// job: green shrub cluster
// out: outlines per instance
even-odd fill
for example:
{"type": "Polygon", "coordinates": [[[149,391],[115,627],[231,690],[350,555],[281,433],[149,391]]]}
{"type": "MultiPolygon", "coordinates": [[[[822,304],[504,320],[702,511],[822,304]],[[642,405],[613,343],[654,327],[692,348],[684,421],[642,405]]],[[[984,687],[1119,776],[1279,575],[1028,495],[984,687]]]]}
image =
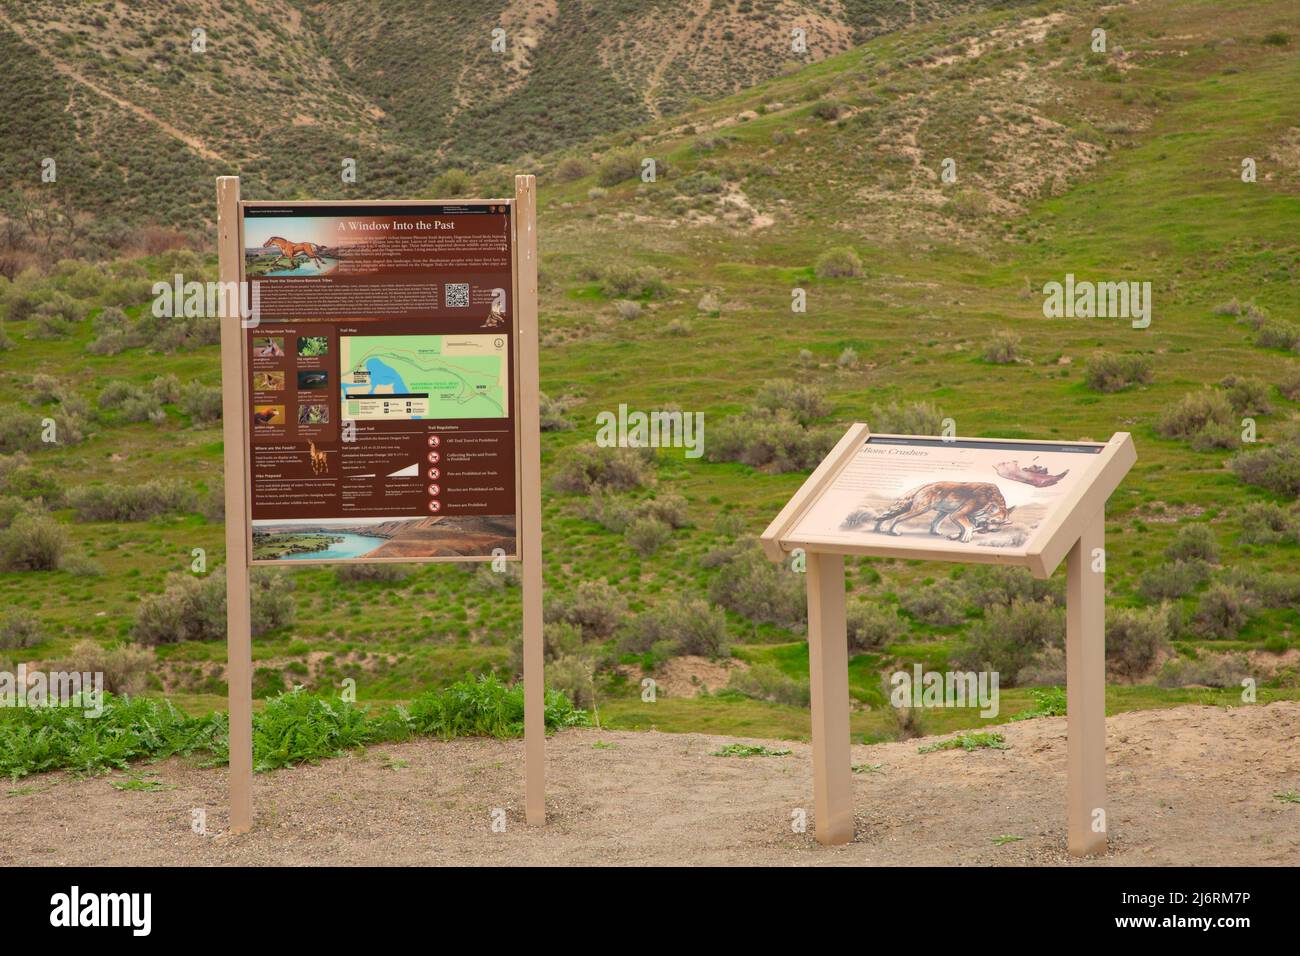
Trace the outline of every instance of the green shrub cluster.
{"type": "MultiPolygon", "coordinates": [[[[298,690],[279,694],[253,715],[253,769],[262,772],[332,757],[368,744],[400,741],[419,736],[435,736],[444,739],[465,736],[519,737],[523,732],[523,684],[507,687],[490,674],[418,696],[405,706],[392,706],[371,714],[362,707],[338,698],[317,697],[298,690]]],[[[82,707],[7,708],[0,712],[0,774],[15,779],[33,773],[64,769],[87,774],[127,768],[134,759],[160,760],[175,755],[206,754],[213,763],[226,764],[229,754],[228,718],[224,712],[189,718],[167,701],[105,694],[101,715],[87,718],[82,707]]],[[[587,717],[561,694],[548,688],[544,701],[544,724],[548,731],[585,724],[587,717]]]]}
{"type": "Polygon", "coordinates": [[[557,491],[576,494],[589,494],[598,489],[609,491],[625,491],[647,487],[654,482],[654,452],[652,448],[603,447],[592,444],[584,444],[575,447],[560,459],[552,480],[553,486],[557,491]]]}
{"type": "Polygon", "coordinates": [[[164,516],[194,513],[198,506],[197,495],[193,489],[178,479],[156,479],[142,484],[126,485],[97,485],[76,487],[67,492],[67,504],[74,509],[79,520],[121,522],[150,521],[164,516]]]}
{"type": "MultiPolygon", "coordinates": [[[[181,571],[169,575],[163,593],[145,597],[141,600],[132,629],[134,639],[145,646],[190,641],[220,640],[226,636],[226,585],[224,567],[203,577],[181,571]]],[[[253,638],[286,626],[292,622],[295,611],[293,579],[277,572],[257,567],[252,573],[250,594],[253,638]]]]}
{"type": "Polygon", "coordinates": [[[709,584],[708,593],[710,601],[757,624],[771,624],[782,628],[801,629],[806,626],[806,602],[802,577],[772,562],[754,542],[746,541],[733,548],[714,552],[707,556],[704,564],[718,568],[709,584]]]}
{"type": "Polygon", "coordinates": [[[682,655],[695,655],[714,658],[730,655],[730,640],[723,611],[700,599],[668,600],[639,614],[623,628],[618,647],[622,653],[643,654],[649,653],[661,656],[682,655]]]}
{"type": "Polygon", "coordinates": [[[1111,393],[1150,383],[1154,379],[1153,362],[1149,356],[1134,354],[1119,355],[1098,350],[1086,361],[1084,377],[1087,387],[1095,391],[1111,393]]]}

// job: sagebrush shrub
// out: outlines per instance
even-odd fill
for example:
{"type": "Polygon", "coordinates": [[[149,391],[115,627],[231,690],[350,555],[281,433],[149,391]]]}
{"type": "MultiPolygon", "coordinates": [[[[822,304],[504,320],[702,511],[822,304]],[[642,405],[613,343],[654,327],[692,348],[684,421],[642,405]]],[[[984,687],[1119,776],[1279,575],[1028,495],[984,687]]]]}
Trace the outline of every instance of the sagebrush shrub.
{"type": "Polygon", "coordinates": [[[787,379],[765,381],[760,387],[755,398],[756,406],[772,412],[786,411],[803,426],[814,420],[826,416],[830,411],[823,387],[811,382],[797,382],[787,379]]]}
{"type": "Polygon", "coordinates": [[[55,669],[81,673],[103,673],[104,690],[113,694],[137,695],[146,689],[147,679],[156,664],[155,654],[149,649],[131,644],[119,644],[105,647],[93,640],[87,639],[79,642],[72,648],[67,657],[60,660],[55,669]]]}
{"type": "Polygon", "coordinates": [[[858,277],[863,274],[863,266],[860,258],[854,249],[847,246],[838,246],[827,250],[818,257],[815,263],[814,270],[817,276],[823,278],[845,278],[858,277]]]}
{"type": "Polygon", "coordinates": [[[966,618],[967,594],[955,584],[944,583],[907,589],[900,596],[900,605],[917,620],[930,625],[944,627],[958,625],[966,618]]]}
{"type": "Polygon", "coordinates": [[[434,195],[442,197],[454,197],[466,195],[471,186],[471,181],[468,173],[462,169],[452,168],[443,172],[434,179],[431,187],[434,195]]]}
{"type": "Polygon", "coordinates": [[[584,655],[565,655],[556,658],[546,666],[546,680],[548,685],[568,698],[576,708],[589,709],[595,705],[595,664],[591,657],[584,655]]]}
{"type": "Polygon", "coordinates": [[[591,443],[574,447],[559,462],[552,483],[556,490],[568,493],[590,493],[596,489],[615,491],[624,491],[646,487],[654,483],[654,452],[651,448],[602,447],[591,443]]]}
{"type": "Polygon", "coordinates": [[[1208,425],[1235,426],[1236,420],[1230,401],[1223,392],[1206,388],[1197,392],[1188,393],[1174,406],[1167,410],[1157,423],[1157,432],[1165,438],[1190,438],[1208,425]]]}
{"type": "Polygon", "coordinates": [[[638,178],[640,174],[642,157],[637,151],[630,149],[621,149],[606,154],[600,161],[596,169],[596,179],[600,186],[611,187],[630,179],[638,178]]]}
{"type": "Polygon", "coordinates": [[[1017,601],[1009,606],[993,605],[986,610],[985,618],[972,627],[957,654],[960,665],[968,669],[997,671],[1002,685],[1013,686],[1017,683],[1021,670],[1031,664],[1044,648],[1059,646],[1064,642],[1065,625],[1064,610],[1052,603],[1017,601]]]}
{"type": "Polygon", "coordinates": [[[224,568],[206,577],[180,572],[169,575],[164,591],[160,594],[142,598],[133,626],[132,635],[139,643],[150,646],[190,640],[199,641],[223,639],[226,634],[226,593],[224,568]]]}
{"type": "Polygon", "coordinates": [[[1157,680],[1162,687],[1177,687],[1195,685],[1221,688],[1240,687],[1243,679],[1253,674],[1245,655],[1203,654],[1195,659],[1177,657],[1167,660],[1160,670],[1157,680]]]}
{"type": "Polygon", "coordinates": [[[622,299],[615,302],[615,308],[619,318],[626,321],[630,321],[639,318],[643,310],[642,304],[638,301],[622,299]]]}
{"type": "Polygon", "coordinates": [[[659,298],[666,294],[667,289],[658,271],[648,266],[611,266],[604,271],[602,282],[602,291],[607,297],[617,299],[632,299],[659,298]]]}
{"type": "Polygon", "coordinates": [[[46,639],[39,619],[30,612],[17,607],[0,616],[0,650],[24,649],[36,646],[46,639]]]}
{"type": "Polygon", "coordinates": [[[1238,567],[1228,570],[1223,576],[1223,581],[1248,593],[1260,606],[1268,608],[1287,608],[1300,604],[1300,577],[1296,576],[1272,572],[1262,572],[1250,567],[1238,567]]]}
{"type": "Polygon", "coordinates": [[[999,329],[991,335],[983,353],[984,360],[994,364],[1008,364],[1016,362],[1020,356],[1021,337],[1011,330],[999,329]]]}
{"type": "Polygon", "coordinates": [[[108,409],[120,408],[128,399],[141,395],[140,390],[133,384],[124,380],[116,379],[107,383],[101,391],[98,398],[99,408],[108,409]]]}
{"type": "Polygon", "coordinates": [[[1105,652],[1108,665],[1112,671],[1126,677],[1139,677],[1147,673],[1161,654],[1169,650],[1168,618],[1163,608],[1140,609],[1108,608],[1106,621],[1105,652]]]}
{"type": "Polygon", "coordinates": [[[1278,384],[1279,390],[1284,397],[1291,401],[1300,401],[1300,365],[1286,370],[1278,384]]]}
{"type": "Polygon", "coordinates": [[[220,421],[223,414],[223,398],[221,386],[208,386],[193,380],[181,389],[178,398],[180,410],[191,418],[195,425],[205,425],[220,421]]]}
{"type": "Polygon", "coordinates": [[[1287,540],[1296,540],[1300,533],[1300,520],[1294,512],[1288,511],[1271,502],[1253,502],[1244,508],[1241,515],[1242,532],[1241,539],[1244,543],[1259,545],[1275,544],[1287,540]]]}
{"type": "Polygon", "coordinates": [[[1060,603],[1064,601],[1064,582],[1060,577],[1037,579],[1027,569],[1006,565],[982,565],[971,569],[962,579],[960,586],[970,604],[986,609],[995,606],[1009,606],[1017,602],[1029,603],[1050,600],[1060,603]]]}
{"type": "Polygon", "coordinates": [[[907,632],[907,627],[893,607],[870,602],[857,601],[850,604],[846,609],[846,627],[849,651],[853,653],[860,653],[881,650],[903,637],[907,632]]]}
{"type": "Polygon", "coordinates": [[[1154,377],[1152,360],[1148,356],[1133,354],[1120,355],[1098,350],[1086,362],[1084,374],[1085,384],[1092,390],[1107,393],[1112,393],[1140,385],[1149,384],[1154,377]]]}
{"type": "Polygon", "coordinates": [[[55,377],[42,373],[32,377],[24,396],[29,405],[45,405],[59,401],[64,391],[63,385],[55,377]]]}
{"type": "Polygon", "coordinates": [[[600,524],[608,530],[618,533],[624,533],[633,522],[646,518],[658,521],[673,529],[688,527],[689,519],[685,498],[672,494],[660,495],[654,498],[635,501],[595,489],[584,503],[582,510],[583,516],[600,524]]]}
{"type": "Polygon", "coordinates": [[[67,501],[81,520],[127,522],[152,520],[163,516],[193,513],[198,505],[197,496],[193,489],[178,479],[156,479],[142,484],[82,486],[68,490],[67,501]]]}
{"type": "Polygon", "coordinates": [[[873,404],[868,420],[873,433],[882,434],[938,435],[942,429],[943,413],[930,401],[915,401],[900,403],[896,401],[886,405],[873,404]]]}
{"type": "Polygon", "coordinates": [[[634,519],[624,532],[625,539],[632,550],[642,557],[649,557],[661,549],[671,539],[672,529],[669,525],[652,516],[644,516],[634,519]]]}
{"type": "Polygon", "coordinates": [[[1189,437],[1189,444],[1196,451],[1208,451],[1218,449],[1235,449],[1241,444],[1241,433],[1239,428],[1231,424],[1210,422],[1189,437]]]}
{"type": "Polygon", "coordinates": [[[1274,320],[1265,322],[1257,328],[1255,340],[1255,346],[1263,348],[1273,348],[1291,351],[1300,347],[1300,326],[1289,322],[1274,320]]]}
{"type": "Polygon", "coordinates": [[[810,686],[808,678],[796,678],[788,676],[778,668],[769,664],[755,664],[748,668],[737,668],[731,671],[727,688],[750,698],[806,709],[810,701],[810,686]]]}
{"type": "Polygon", "coordinates": [[[590,162],[584,158],[575,156],[569,156],[561,160],[557,165],[553,174],[556,181],[562,183],[569,183],[585,177],[591,174],[592,168],[590,162]]]}
{"type": "Polygon", "coordinates": [[[839,434],[830,428],[806,428],[789,412],[755,408],[744,413],[726,418],[714,427],[706,443],[706,457],[712,461],[735,461],[757,468],[768,467],[777,473],[814,468],[833,446],[839,434]]]}
{"type": "Polygon", "coordinates": [[[1219,564],[1219,548],[1213,531],[1208,524],[1188,524],[1179,529],[1174,538],[1166,548],[1164,554],[1165,558],[1173,562],[1199,560],[1211,564],[1219,564]]]}
{"type": "Polygon", "coordinates": [[[581,629],[584,637],[602,639],[609,638],[623,621],[627,610],[627,602],[619,590],[602,579],[582,581],[571,595],[557,595],[546,604],[544,618],[548,622],[566,622],[581,629]]]}
{"type": "Polygon", "coordinates": [[[0,533],[0,569],[11,571],[52,571],[58,569],[68,546],[67,532],[55,519],[42,513],[26,512],[15,517],[9,527],[0,533]]]}
{"type": "Polygon", "coordinates": [[[671,648],[674,653],[682,655],[695,655],[715,658],[729,656],[730,644],[724,611],[701,599],[669,600],[637,615],[625,628],[619,644],[620,650],[626,653],[645,653],[661,648],[671,648]]]}
{"type": "Polygon", "coordinates": [[[844,104],[832,99],[824,99],[814,104],[810,111],[812,116],[827,122],[837,120],[845,110],[844,104]]]}
{"type": "Polygon", "coordinates": [[[1270,386],[1259,378],[1230,375],[1220,381],[1220,387],[1225,390],[1229,401],[1235,413],[1240,416],[1245,415],[1249,416],[1271,414],[1272,404],[1270,397],[1270,386]]]}
{"type": "Polygon", "coordinates": [[[709,584],[708,592],[710,601],[757,624],[767,623],[786,628],[800,628],[806,624],[806,602],[803,583],[799,576],[770,561],[755,544],[747,542],[726,556],[720,556],[716,573],[709,584]]]}
{"type": "Polygon", "coordinates": [[[1202,595],[1193,619],[1193,628],[1201,635],[1212,638],[1234,638],[1259,605],[1254,596],[1236,586],[1220,582],[1213,582],[1202,595]]]}
{"type": "Polygon", "coordinates": [[[340,585],[363,584],[370,583],[391,584],[405,581],[416,570],[412,564],[386,563],[348,563],[338,565],[335,569],[335,578],[340,585]]]}
{"type": "Polygon", "coordinates": [[[29,502],[40,498],[47,507],[57,507],[62,503],[63,491],[57,480],[33,468],[27,455],[20,451],[10,455],[0,455],[0,496],[12,496],[29,502]]]}
{"type": "Polygon", "coordinates": [[[1292,498],[1300,497],[1300,442],[1289,441],[1280,444],[1239,454],[1231,460],[1231,468],[1243,482],[1264,488],[1276,494],[1292,498]]]}
{"type": "Polygon", "coordinates": [[[552,398],[545,393],[539,393],[539,426],[541,431],[562,431],[574,428],[574,424],[565,417],[565,413],[568,409],[570,403],[562,398],[558,399],[552,398]]]}
{"type": "MultiPolygon", "coordinates": [[[[180,571],[169,575],[162,593],[142,598],[132,629],[132,637],[144,646],[191,641],[218,640],[226,636],[226,584],[224,567],[204,577],[180,571]]],[[[255,567],[251,576],[250,596],[252,637],[257,637],[291,624],[296,607],[293,597],[294,583],[292,579],[278,572],[255,567]]]]}
{"type": "Polygon", "coordinates": [[[1209,579],[1210,573],[1209,567],[1204,562],[1194,560],[1166,562],[1157,564],[1143,572],[1138,582],[1138,591],[1148,603],[1158,603],[1183,597],[1192,593],[1209,579]]]}

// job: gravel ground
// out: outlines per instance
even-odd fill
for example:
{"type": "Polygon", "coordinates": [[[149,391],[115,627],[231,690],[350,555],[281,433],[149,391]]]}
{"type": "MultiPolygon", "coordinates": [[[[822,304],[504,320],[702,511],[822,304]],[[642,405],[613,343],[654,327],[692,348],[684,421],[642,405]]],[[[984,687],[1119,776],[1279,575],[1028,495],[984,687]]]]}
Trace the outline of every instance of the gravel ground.
{"type": "Polygon", "coordinates": [[[594,864],[599,865],[715,864],[1160,865],[1300,864],[1300,807],[1272,795],[1300,787],[1300,701],[1229,709],[1195,706],[1124,714],[1108,719],[1111,852],[1103,859],[1073,862],[1064,849],[1065,718],[1026,721],[1001,727],[1010,750],[917,754],[918,741],[854,747],[854,763],[883,766],[854,776],[857,839],[846,847],[822,848],[812,838],[811,756],[807,744],[765,741],[789,757],[723,758],[711,754],[736,738],[587,729],[564,731],[548,741],[548,826],[526,827],[522,807],[522,742],[479,739],[381,746],[323,763],[255,777],[256,829],[240,837],[226,832],[225,773],[181,758],[86,780],[55,772],[10,783],[0,804],[0,865],[594,864]],[[157,781],[167,788],[153,792],[116,790],[111,784],[134,777],[157,781]],[[193,809],[206,809],[207,835],[191,830],[193,809]],[[808,833],[793,833],[792,813],[807,810],[808,833]],[[493,812],[504,809],[505,831],[493,832],[493,812]],[[1023,838],[996,846],[1001,835],[1023,838]]]}

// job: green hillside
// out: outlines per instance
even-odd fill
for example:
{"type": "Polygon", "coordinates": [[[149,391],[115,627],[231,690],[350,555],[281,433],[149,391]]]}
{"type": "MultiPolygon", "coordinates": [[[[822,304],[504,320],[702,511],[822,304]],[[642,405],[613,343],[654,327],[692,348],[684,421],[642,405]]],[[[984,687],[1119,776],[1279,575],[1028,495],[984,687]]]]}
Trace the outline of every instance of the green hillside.
{"type": "Polygon", "coordinates": [[[59,163],[58,193],[62,213],[79,221],[65,245],[82,255],[149,246],[130,227],[162,225],[199,237],[211,223],[212,176],[239,172],[247,195],[277,197],[408,196],[424,190],[442,172],[520,159],[665,115],[843,51],[858,39],[916,22],[990,5],[989,0],[955,3],[861,0],[840,6],[804,0],[605,0],[442,2],[343,0],[190,0],[148,5],[119,0],[77,3],[40,0],[0,8],[0,175],[20,188],[7,205],[20,201],[48,157],[59,163]],[[356,160],[356,183],[342,182],[343,160],[356,160]],[[804,49],[791,50],[795,28],[804,30],[804,49]]]}
{"type": "MultiPolygon", "coordinates": [[[[545,529],[549,677],[611,725],[796,737],[808,733],[801,577],[754,555],[752,541],[850,421],[887,431],[935,432],[946,417],[966,436],[1090,439],[1131,431],[1140,459],[1106,513],[1114,709],[1236,700],[1241,677],[1255,677],[1261,698],[1300,695],[1300,480],[1299,133],[1292,108],[1300,81],[1300,10],[1288,2],[1140,2],[1119,8],[1075,2],[976,10],[874,36],[865,4],[843,4],[844,21],[865,42],[787,75],[757,67],[713,84],[714,93],[771,77],[725,97],[657,119],[707,92],[679,85],[638,104],[608,93],[599,112],[550,125],[553,141],[521,138],[478,152],[484,162],[532,151],[526,164],[481,165],[458,189],[499,193],[516,167],[541,177],[545,529]],[[705,457],[668,449],[606,461],[592,449],[596,414],[620,406],[705,413],[705,457]],[[1044,318],[1043,286],[1066,278],[1151,283],[1150,328],[1121,319],[1044,318]],[[667,694],[652,706],[639,700],[640,675],[661,678],[667,694]],[[645,157],[660,170],[653,183],[638,178],[645,157]],[[1107,53],[1091,50],[1094,29],[1106,30],[1107,53]],[[794,291],[806,292],[807,312],[791,311],[794,291]],[[1255,160],[1256,182],[1242,181],[1245,158],[1255,160]],[[1259,440],[1242,444],[1248,418],[1259,440]]],[[[0,356],[0,554],[23,534],[67,535],[63,569],[0,572],[3,605],[38,622],[44,642],[0,651],[16,660],[57,660],[86,638],[108,648],[145,638],[170,573],[186,579],[196,547],[219,567],[224,531],[208,495],[220,486],[221,432],[205,411],[220,377],[210,326],[162,327],[144,317],[150,277],[215,271],[214,256],[175,251],[140,259],[68,264],[3,286],[9,347],[0,356]],[[38,438],[47,417],[66,437],[53,447],[38,438]]],[[[355,580],[345,571],[302,569],[264,586],[266,631],[255,642],[259,695],[299,682],[324,691],[353,675],[364,699],[405,699],[474,671],[517,672],[518,588],[485,568],[422,567],[388,580],[355,580]]],[[[879,674],[900,665],[998,664],[1006,684],[1001,718],[1045,706],[1029,687],[1061,684],[1059,579],[1038,586],[1016,575],[918,561],[852,561],[854,733],[872,740],[907,732],[883,703],[879,674]]],[[[346,89],[403,121],[404,135],[451,152],[445,91],[422,99],[390,79],[411,57],[397,41],[360,65],[366,34],[346,3],[315,36],[346,89]]],[[[201,708],[223,691],[224,642],[198,638],[146,648],[148,687],[201,708]]],[[[569,97],[562,62],[579,63],[565,4],[545,28],[569,39],[541,46],[522,101],[543,112],[569,97]]],[[[392,160],[410,179],[358,184],[359,195],[437,194],[436,165],[392,160]]],[[[253,170],[254,188],[289,197],[314,192],[310,175],[294,186],[253,170]]],[[[81,136],[76,113],[49,121],[50,136],[81,136]]],[[[471,126],[499,137],[518,126],[501,115],[471,126]]],[[[925,727],[946,730],[970,718],[940,711],[925,727]]],[[[347,115],[359,128],[310,135],[367,135],[364,111],[347,115]]],[[[304,3],[302,31],[321,13],[304,3]]],[[[265,156],[291,162],[279,143],[265,156]]]]}

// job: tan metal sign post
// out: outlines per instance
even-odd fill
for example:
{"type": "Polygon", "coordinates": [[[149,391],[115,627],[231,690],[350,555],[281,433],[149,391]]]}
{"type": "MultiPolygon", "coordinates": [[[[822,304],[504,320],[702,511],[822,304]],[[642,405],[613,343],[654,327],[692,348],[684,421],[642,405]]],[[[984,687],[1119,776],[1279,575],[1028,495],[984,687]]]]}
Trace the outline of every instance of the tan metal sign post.
{"type": "Polygon", "coordinates": [[[854,836],[850,742],[844,554],[1025,566],[1037,578],[1048,578],[1064,558],[1067,562],[1068,850],[1077,857],[1106,852],[1104,504],[1137,459],[1131,436],[1118,432],[1106,443],[947,438],[871,434],[865,424],[854,424],[763,533],[762,542],[768,557],[779,562],[798,549],[806,559],[816,838],[825,845],[847,844],[854,836]]]}
{"type": "Polygon", "coordinates": [[[543,658],[536,203],[534,176],[517,176],[514,198],[435,201],[243,202],[237,177],[217,178],[225,469],[231,830],[241,834],[253,826],[250,565],[478,561],[521,560],[525,699],[525,813],[528,824],[545,823],[544,662],[543,658]]]}

